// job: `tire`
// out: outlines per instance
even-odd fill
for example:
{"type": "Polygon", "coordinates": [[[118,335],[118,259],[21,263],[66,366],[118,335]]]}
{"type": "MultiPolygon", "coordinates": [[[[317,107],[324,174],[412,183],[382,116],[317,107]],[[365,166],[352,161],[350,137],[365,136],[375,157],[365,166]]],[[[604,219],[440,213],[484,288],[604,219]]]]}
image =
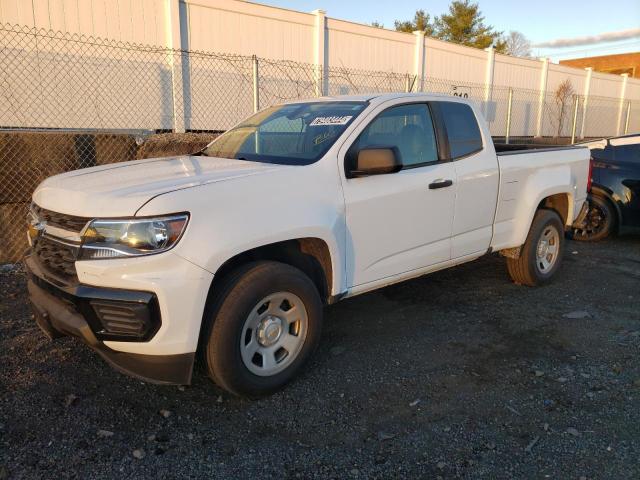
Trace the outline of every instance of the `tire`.
{"type": "Polygon", "coordinates": [[[616,214],[614,205],[607,199],[599,195],[591,195],[589,209],[586,220],[585,218],[586,226],[580,229],[574,229],[572,233],[572,239],[579,241],[599,241],[605,239],[614,231],[616,223],[616,214]]]}
{"type": "Polygon", "coordinates": [[[525,243],[518,259],[507,258],[507,269],[512,280],[517,284],[532,286],[537,286],[550,282],[557,272],[563,257],[564,235],[564,227],[560,216],[553,210],[541,209],[536,212],[525,243]],[[544,240],[547,246],[541,245],[544,240]]]}
{"type": "Polygon", "coordinates": [[[314,284],[302,271],[289,265],[271,261],[261,261],[248,264],[234,271],[225,278],[208,306],[201,347],[205,366],[209,375],[216,384],[235,395],[253,398],[269,395],[282,388],[296,376],[319,344],[323,312],[322,302],[314,284]]]}

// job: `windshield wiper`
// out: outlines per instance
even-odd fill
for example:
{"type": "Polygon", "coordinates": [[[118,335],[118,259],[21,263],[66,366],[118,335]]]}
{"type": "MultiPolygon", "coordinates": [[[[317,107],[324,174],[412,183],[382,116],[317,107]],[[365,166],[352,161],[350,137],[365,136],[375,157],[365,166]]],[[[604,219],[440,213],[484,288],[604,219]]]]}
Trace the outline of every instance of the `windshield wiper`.
{"type": "Polygon", "coordinates": [[[208,147],[204,147],[204,148],[200,150],[195,153],[191,154],[191,156],[208,156],[205,152],[207,148],[208,147]]]}

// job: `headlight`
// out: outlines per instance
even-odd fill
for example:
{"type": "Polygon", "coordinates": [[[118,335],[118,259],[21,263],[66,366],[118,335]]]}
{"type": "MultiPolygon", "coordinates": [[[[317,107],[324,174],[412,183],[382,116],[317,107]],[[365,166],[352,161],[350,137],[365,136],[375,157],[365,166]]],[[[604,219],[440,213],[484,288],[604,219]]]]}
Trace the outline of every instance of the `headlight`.
{"type": "Polygon", "coordinates": [[[179,240],[187,224],[189,216],[185,214],[179,214],[170,216],[154,218],[111,220],[93,220],[87,227],[82,236],[82,245],[79,260],[117,258],[154,254],[165,251],[173,247],[179,240]]]}

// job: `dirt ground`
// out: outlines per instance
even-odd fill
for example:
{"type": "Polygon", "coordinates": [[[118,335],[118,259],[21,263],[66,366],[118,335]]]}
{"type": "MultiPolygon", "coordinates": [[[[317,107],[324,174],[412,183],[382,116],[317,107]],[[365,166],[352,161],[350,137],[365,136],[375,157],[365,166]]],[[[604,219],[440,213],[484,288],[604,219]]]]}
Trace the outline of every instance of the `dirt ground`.
{"type": "Polygon", "coordinates": [[[556,283],[537,289],[515,286],[507,277],[502,258],[495,256],[345,301],[326,309],[326,322],[320,349],[303,376],[282,392],[261,401],[235,400],[219,390],[199,371],[192,386],[183,388],[148,385],[115,372],[88,348],[69,338],[50,343],[31,321],[22,272],[5,270],[0,276],[0,479],[13,478],[482,478],[627,479],[640,476],[640,231],[595,244],[568,242],[564,264],[556,283]]]}

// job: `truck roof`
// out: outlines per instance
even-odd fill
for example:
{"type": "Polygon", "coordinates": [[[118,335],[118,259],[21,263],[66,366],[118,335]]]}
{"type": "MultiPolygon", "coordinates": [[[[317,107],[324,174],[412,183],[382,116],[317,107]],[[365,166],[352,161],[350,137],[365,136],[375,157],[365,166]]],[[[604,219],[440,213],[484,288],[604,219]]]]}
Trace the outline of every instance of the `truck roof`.
{"type": "Polygon", "coordinates": [[[396,93],[368,94],[340,95],[332,96],[325,96],[316,98],[312,98],[300,101],[301,100],[294,100],[289,103],[304,103],[315,102],[334,101],[375,102],[377,103],[398,98],[413,97],[425,97],[442,98],[464,100],[459,97],[452,96],[449,94],[434,93],[418,92],[394,92],[396,93]]]}

